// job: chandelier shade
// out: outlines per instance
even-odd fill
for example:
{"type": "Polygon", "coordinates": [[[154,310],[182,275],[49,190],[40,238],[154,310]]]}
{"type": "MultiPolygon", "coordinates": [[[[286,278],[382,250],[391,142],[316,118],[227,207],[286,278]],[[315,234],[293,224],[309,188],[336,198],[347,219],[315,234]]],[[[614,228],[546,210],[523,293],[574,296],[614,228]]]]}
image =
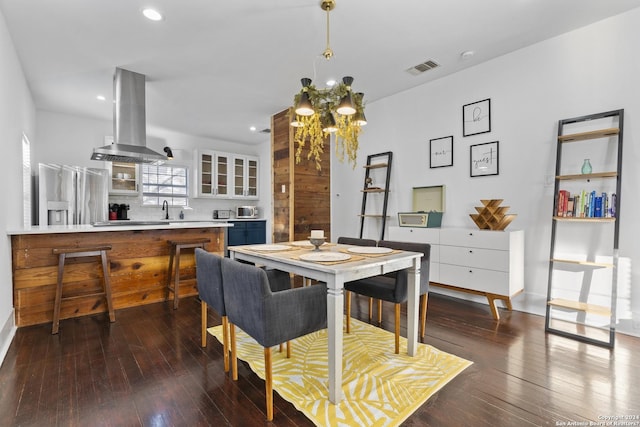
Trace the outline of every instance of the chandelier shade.
{"type": "Polygon", "coordinates": [[[309,95],[306,91],[301,93],[300,99],[295,110],[298,115],[305,116],[309,116],[313,115],[315,111],[314,112],[313,106],[309,97],[309,95]]]}
{"type": "Polygon", "coordinates": [[[330,112],[326,112],[322,119],[323,131],[328,133],[332,133],[337,132],[338,129],[336,121],[332,113],[330,112]]]}

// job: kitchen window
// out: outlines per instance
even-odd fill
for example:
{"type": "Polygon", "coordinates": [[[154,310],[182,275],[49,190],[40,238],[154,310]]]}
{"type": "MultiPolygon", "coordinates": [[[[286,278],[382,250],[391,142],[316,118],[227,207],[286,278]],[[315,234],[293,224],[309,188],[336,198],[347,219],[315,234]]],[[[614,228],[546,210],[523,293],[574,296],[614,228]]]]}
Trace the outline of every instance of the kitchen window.
{"type": "Polygon", "coordinates": [[[188,170],[186,167],[178,166],[158,165],[160,166],[143,164],[142,169],[143,206],[161,206],[166,199],[170,206],[188,206],[188,170]]]}

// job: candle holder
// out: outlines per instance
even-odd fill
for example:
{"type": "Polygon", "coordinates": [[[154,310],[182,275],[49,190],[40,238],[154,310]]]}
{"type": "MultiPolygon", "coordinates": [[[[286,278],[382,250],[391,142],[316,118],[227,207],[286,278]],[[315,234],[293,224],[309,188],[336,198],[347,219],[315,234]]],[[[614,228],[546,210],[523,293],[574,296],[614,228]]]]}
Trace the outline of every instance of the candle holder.
{"type": "Polygon", "coordinates": [[[314,252],[315,251],[320,251],[319,247],[325,243],[326,237],[310,237],[309,240],[311,244],[315,246],[314,252]]]}

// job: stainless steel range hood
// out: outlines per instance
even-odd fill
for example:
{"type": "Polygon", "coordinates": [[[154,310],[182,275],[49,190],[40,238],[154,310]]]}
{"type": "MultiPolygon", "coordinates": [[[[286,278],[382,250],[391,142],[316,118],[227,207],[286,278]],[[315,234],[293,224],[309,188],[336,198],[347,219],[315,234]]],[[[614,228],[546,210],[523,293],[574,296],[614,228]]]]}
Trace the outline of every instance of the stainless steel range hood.
{"type": "Polygon", "coordinates": [[[111,161],[131,163],[147,163],[160,164],[166,161],[167,157],[146,147],[145,87],[145,75],[120,68],[116,68],[114,76],[114,143],[94,149],[91,159],[96,160],[111,161]]]}

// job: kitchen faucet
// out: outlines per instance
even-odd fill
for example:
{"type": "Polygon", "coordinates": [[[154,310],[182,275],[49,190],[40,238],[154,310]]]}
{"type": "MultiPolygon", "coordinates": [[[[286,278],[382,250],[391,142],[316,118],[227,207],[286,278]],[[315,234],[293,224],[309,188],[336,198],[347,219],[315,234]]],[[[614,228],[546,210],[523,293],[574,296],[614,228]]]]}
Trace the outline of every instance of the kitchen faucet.
{"type": "Polygon", "coordinates": [[[162,210],[165,211],[165,207],[166,205],[166,210],[165,219],[168,220],[169,218],[169,206],[167,200],[165,200],[163,201],[162,210]]]}

